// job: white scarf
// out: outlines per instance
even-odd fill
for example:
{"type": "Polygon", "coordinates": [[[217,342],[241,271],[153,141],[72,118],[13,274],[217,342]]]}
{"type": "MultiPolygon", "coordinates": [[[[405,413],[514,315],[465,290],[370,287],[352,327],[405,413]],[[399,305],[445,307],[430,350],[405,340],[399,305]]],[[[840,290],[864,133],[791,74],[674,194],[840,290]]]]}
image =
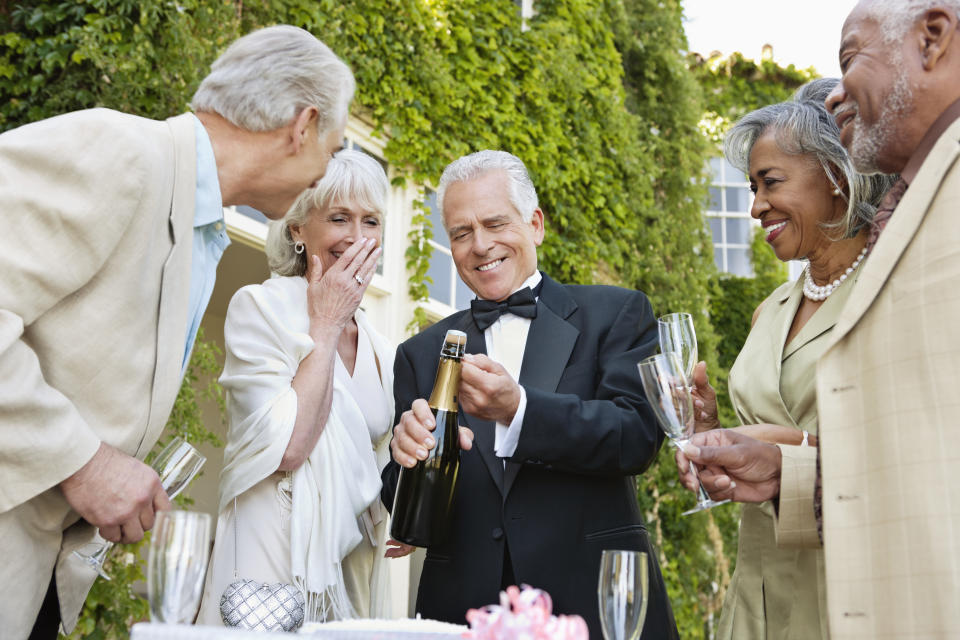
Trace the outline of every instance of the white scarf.
{"type": "MultiPolygon", "coordinates": [[[[226,390],[229,425],[220,490],[220,511],[236,497],[276,471],[292,434],[297,412],[297,394],[290,385],[301,362],[315,346],[307,331],[310,323],[306,311],[306,279],[298,277],[278,278],[240,289],[231,301],[225,324],[226,362],[220,381],[226,390]]],[[[292,473],[293,499],[291,514],[291,566],[294,583],[307,595],[307,620],[354,617],[345,589],[341,562],[363,539],[368,508],[379,515],[380,470],[387,460],[378,461],[375,448],[383,450],[392,426],[372,434],[355,399],[335,376],[331,408],[324,430],[306,462],[292,473]]],[[[369,336],[378,361],[383,393],[393,414],[392,385],[393,349],[371,326],[360,309],[354,315],[359,327],[369,336]]],[[[374,568],[375,577],[386,572],[374,568]]]]}

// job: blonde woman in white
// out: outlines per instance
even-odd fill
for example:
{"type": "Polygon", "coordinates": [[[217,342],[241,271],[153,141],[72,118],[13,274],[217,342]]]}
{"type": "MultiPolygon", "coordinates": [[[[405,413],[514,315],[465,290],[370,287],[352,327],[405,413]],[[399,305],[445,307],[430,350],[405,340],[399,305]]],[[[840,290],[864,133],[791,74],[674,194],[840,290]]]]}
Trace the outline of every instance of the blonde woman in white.
{"type": "Polygon", "coordinates": [[[294,584],[306,595],[306,621],[385,616],[388,611],[387,568],[383,564],[387,512],[380,503],[380,470],[388,458],[387,446],[393,421],[392,375],[394,347],[371,327],[359,305],[376,268],[379,255],[388,182],[381,165],[360,151],[342,150],[335,155],[318,185],[304,193],[281,221],[271,224],[265,249],[271,269],[278,277],[240,289],[230,302],[225,323],[226,360],[221,382],[226,391],[229,425],[220,485],[217,535],[198,623],[221,624],[220,599],[226,587],[237,579],[294,584]]]}

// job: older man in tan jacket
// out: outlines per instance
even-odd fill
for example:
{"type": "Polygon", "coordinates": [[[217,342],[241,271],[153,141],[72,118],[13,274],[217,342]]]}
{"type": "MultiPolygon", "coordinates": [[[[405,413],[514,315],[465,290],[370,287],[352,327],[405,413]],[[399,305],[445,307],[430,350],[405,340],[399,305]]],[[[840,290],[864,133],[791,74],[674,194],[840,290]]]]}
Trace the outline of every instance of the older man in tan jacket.
{"type": "Polygon", "coordinates": [[[65,632],[72,630],[95,574],[70,552],[92,539],[96,527],[110,541],[135,542],[152,526],[156,510],[170,507],[156,473],[140,461],[157,440],[171,410],[199,321],[212,291],[217,263],[228,241],[223,228],[223,206],[248,203],[273,218],[281,217],[300,192],[322,177],[332,152],[339,148],[354,84],[351,72],[324,44],[302,29],[280,26],[257,31],[235,42],[215,64],[194,97],[192,112],[159,122],[102,109],[77,112],[30,124],[0,135],[0,191],[4,220],[0,241],[0,496],[0,632],[3,639],[55,638],[61,618],[65,632]]]}
{"type": "Polygon", "coordinates": [[[902,174],[902,181],[888,193],[889,219],[878,216],[878,238],[834,330],[832,345],[817,364],[817,387],[820,428],[822,500],[815,499],[816,450],[767,445],[723,431],[699,433],[687,456],[709,467],[702,474],[704,485],[718,495],[749,502],[779,495],[779,544],[818,544],[816,507],[821,507],[831,638],[960,638],[960,486],[955,465],[960,461],[960,234],[960,0],[862,0],[844,23],[840,52],[843,81],[827,100],[858,171],[902,174]]]}

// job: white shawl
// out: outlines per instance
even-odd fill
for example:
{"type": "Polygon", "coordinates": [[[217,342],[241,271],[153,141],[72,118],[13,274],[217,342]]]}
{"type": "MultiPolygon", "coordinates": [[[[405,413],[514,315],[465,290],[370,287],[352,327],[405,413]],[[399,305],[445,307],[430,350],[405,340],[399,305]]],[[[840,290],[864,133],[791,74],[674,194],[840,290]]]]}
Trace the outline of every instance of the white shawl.
{"type": "MultiPolygon", "coordinates": [[[[308,333],[306,281],[303,277],[276,278],[240,289],[230,302],[225,323],[226,361],[220,381],[226,391],[229,425],[220,485],[220,512],[230,505],[233,499],[276,471],[292,434],[297,412],[297,397],[291,383],[300,363],[315,347],[308,333]]],[[[344,585],[341,562],[371,530],[363,526],[364,518],[369,522],[368,509],[379,515],[380,470],[386,461],[382,454],[379,463],[374,449],[384,450],[392,422],[381,432],[371,433],[355,400],[335,376],[331,409],[323,432],[306,462],[292,473],[291,566],[294,582],[308,596],[307,620],[324,619],[330,612],[340,619],[353,616],[344,585]]],[[[359,308],[353,317],[370,338],[379,366],[382,388],[370,391],[383,393],[393,415],[392,378],[394,349],[371,326],[359,308]]],[[[374,579],[383,581],[384,567],[374,567],[374,579]]],[[[371,594],[385,591],[382,585],[371,585],[371,594]]],[[[385,597],[373,596],[374,604],[385,605],[385,597]]],[[[375,564],[384,554],[378,549],[375,564]]],[[[383,541],[372,540],[378,548],[383,541]]]]}

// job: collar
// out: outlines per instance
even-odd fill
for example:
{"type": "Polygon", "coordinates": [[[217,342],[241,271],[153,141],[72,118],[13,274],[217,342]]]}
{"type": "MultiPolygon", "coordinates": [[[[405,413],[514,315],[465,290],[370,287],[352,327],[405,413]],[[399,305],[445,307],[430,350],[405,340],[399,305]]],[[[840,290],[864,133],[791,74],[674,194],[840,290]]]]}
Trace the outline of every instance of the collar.
{"type": "Polygon", "coordinates": [[[215,158],[212,144],[204,126],[195,115],[191,114],[194,118],[196,135],[197,163],[196,207],[194,219],[194,228],[202,227],[223,220],[222,200],[215,158]]]}
{"type": "Polygon", "coordinates": [[[927,131],[901,172],[901,177],[909,184],[913,181],[930,152],[943,133],[960,117],[960,98],[947,108],[935,121],[927,131]]]}

